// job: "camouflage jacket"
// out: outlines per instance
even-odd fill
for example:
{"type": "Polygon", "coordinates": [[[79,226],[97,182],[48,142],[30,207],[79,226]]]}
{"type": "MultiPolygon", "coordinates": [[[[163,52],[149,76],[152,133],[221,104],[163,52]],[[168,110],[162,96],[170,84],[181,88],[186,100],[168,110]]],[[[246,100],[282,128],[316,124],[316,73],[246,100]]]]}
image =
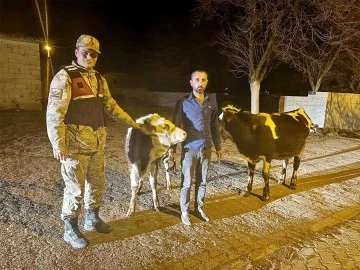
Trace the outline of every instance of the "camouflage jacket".
{"type": "MultiPolygon", "coordinates": [[[[64,69],[61,69],[54,77],[51,83],[50,87],[46,117],[47,133],[52,146],[55,151],[75,153],[93,152],[105,148],[106,132],[106,127],[100,127],[95,129],[90,126],[71,124],[65,124],[64,121],[72,96],[72,82],[70,77],[64,69]]],[[[103,104],[105,112],[114,118],[122,121],[129,126],[135,125],[134,121],[128,114],[121,109],[111,95],[105,78],[101,76],[103,83],[104,92],[103,97],[103,104]]],[[[86,70],[80,67],[73,61],[72,65],[81,68],[81,75],[90,87],[96,96],[98,85],[94,69],[86,70]]]]}

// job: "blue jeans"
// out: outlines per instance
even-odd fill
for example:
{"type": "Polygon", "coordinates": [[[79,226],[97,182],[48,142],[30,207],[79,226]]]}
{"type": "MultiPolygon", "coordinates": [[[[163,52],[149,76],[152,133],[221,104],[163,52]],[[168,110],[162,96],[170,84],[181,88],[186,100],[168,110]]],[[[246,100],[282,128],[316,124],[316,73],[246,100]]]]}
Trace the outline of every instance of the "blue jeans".
{"type": "Polygon", "coordinates": [[[195,210],[203,208],[206,188],[206,182],[209,165],[211,161],[211,149],[203,150],[195,150],[183,148],[182,152],[181,161],[182,170],[180,190],[180,206],[182,213],[188,212],[189,208],[190,198],[190,190],[192,179],[195,173],[195,200],[194,204],[195,210]]]}

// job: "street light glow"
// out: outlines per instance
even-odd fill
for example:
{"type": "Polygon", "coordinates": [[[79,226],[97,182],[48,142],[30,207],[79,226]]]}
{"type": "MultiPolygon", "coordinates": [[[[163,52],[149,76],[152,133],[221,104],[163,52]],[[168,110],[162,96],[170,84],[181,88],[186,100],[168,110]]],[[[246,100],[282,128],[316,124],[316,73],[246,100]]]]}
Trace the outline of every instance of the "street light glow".
{"type": "Polygon", "coordinates": [[[52,48],[50,48],[52,47],[47,44],[45,44],[44,48],[47,52],[47,56],[50,57],[50,52],[52,48]]]}

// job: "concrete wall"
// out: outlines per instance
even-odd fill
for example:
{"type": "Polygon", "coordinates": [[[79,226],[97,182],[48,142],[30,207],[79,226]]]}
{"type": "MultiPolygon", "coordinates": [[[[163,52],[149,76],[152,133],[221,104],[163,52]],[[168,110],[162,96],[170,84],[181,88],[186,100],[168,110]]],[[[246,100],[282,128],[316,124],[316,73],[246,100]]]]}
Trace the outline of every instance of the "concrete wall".
{"type": "Polygon", "coordinates": [[[282,97],[282,103],[281,101],[279,111],[286,111],[295,109],[301,107],[303,107],[315,124],[317,124],[326,131],[360,131],[360,94],[342,93],[336,93],[318,92],[313,95],[311,94],[306,97],[302,97],[288,96],[282,97]]]}
{"type": "Polygon", "coordinates": [[[328,92],[317,92],[306,96],[287,96],[283,97],[283,101],[279,103],[284,107],[279,109],[279,111],[290,111],[302,107],[306,112],[312,120],[313,123],[318,125],[320,128],[324,128],[325,122],[325,117],[328,98],[328,92]]]}
{"type": "MultiPolygon", "coordinates": [[[[279,104],[279,112],[288,111],[302,107],[307,113],[314,123],[325,130],[332,131],[360,131],[360,95],[356,94],[348,94],[321,92],[314,93],[311,93],[307,96],[289,96],[281,97],[279,104]]],[[[125,102],[134,102],[170,108],[174,108],[177,100],[182,97],[188,94],[187,92],[160,92],[150,91],[145,88],[134,89],[132,88],[109,88],[115,97],[121,98],[125,102]]]]}
{"type": "MultiPolygon", "coordinates": [[[[45,97],[42,97],[42,76],[41,69],[40,40],[17,39],[4,36],[0,34],[0,110],[13,109],[36,110],[41,110],[45,97]]],[[[360,131],[360,95],[358,94],[317,92],[306,97],[292,96],[281,97],[279,104],[279,111],[289,111],[302,107],[308,114],[314,123],[321,128],[332,131],[360,131]]],[[[125,74],[117,73],[111,74],[104,74],[108,81],[112,94],[116,97],[122,98],[126,102],[138,101],[138,102],[151,105],[157,105],[163,107],[174,108],[177,100],[182,97],[188,94],[187,92],[158,92],[150,91],[145,88],[120,88],[128,79],[125,74]]]]}
{"type": "Polygon", "coordinates": [[[38,110],[42,110],[42,86],[41,77],[40,50],[39,41],[30,41],[19,39],[14,39],[2,36],[0,36],[0,110],[13,109],[38,110]]]}

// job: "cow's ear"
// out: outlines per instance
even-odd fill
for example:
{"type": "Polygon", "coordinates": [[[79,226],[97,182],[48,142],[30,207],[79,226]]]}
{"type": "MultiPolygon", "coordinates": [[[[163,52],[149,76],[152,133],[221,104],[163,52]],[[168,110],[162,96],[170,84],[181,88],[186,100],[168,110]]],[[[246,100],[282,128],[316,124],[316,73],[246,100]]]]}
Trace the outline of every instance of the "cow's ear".
{"type": "Polygon", "coordinates": [[[169,124],[165,123],[163,126],[164,129],[168,131],[170,131],[171,128],[169,124]]]}
{"type": "Polygon", "coordinates": [[[231,111],[227,111],[225,112],[224,113],[224,117],[223,117],[226,122],[230,122],[235,116],[235,112],[231,111]]]}
{"type": "Polygon", "coordinates": [[[146,123],[142,125],[141,128],[146,130],[147,133],[154,133],[156,130],[155,126],[154,126],[150,124],[146,123]]]}
{"type": "Polygon", "coordinates": [[[152,125],[151,125],[147,126],[147,127],[149,131],[149,132],[153,133],[156,132],[156,127],[152,125]]]}

